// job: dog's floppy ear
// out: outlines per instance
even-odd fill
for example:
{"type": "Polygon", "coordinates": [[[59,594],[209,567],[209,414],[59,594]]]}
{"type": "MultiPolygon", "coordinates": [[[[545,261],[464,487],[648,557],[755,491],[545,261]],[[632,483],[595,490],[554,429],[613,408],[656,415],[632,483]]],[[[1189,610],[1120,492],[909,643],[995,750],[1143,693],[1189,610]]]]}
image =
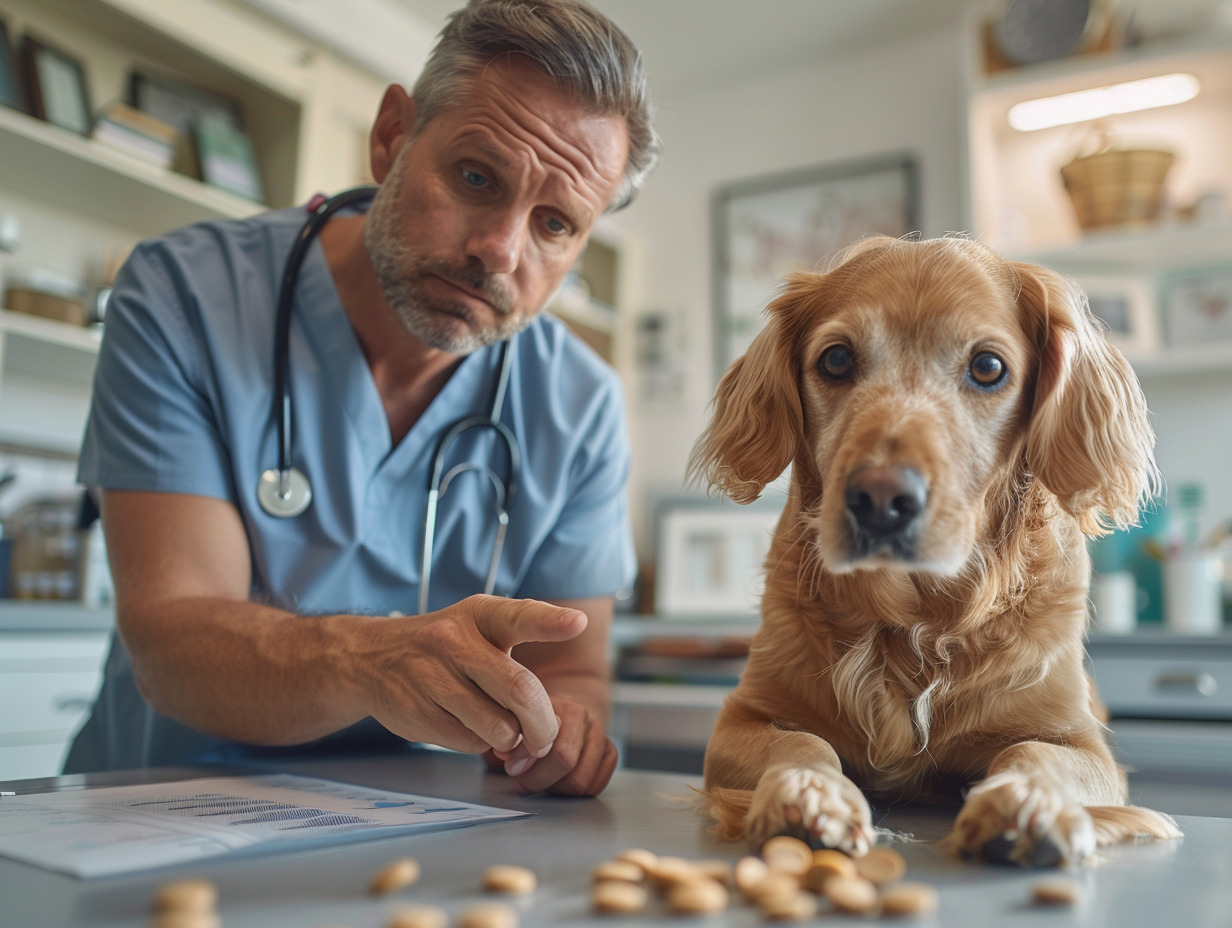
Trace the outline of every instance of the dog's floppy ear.
{"type": "Polygon", "coordinates": [[[1084,534],[1099,535],[1137,523],[1139,507],[1158,492],[1160,479],[1153,455],[1154,437],[1144,397],[1134,373],[1120,352],[1111,346],[1090,313],[1082,291],[1056,273],[1033,265],[1015,264],[1021,283],[1019,306],[1026,313],[1028,326],[1034,328],[1040,359],[1027,445],[1027,462],[1033,474],[1055,494],[1063,508],[1076,518],[1084,534]]]}
{"type": "Polygon", "coordinates": [[[736,360],[722,376],[713,401],[711,421],[691,452],[688,469],[690,481],[703,480],[738,503],[750,503],[758,498],[767,484],[778,478],[792,461],[803,438],[802,408],[799,395],[798,364],[795,354],[796,327],[793,323],[794,311],[822,275],[803,273],[790,275],[778,297],[765,309],[768,321],[745,355],[736,360]]]}

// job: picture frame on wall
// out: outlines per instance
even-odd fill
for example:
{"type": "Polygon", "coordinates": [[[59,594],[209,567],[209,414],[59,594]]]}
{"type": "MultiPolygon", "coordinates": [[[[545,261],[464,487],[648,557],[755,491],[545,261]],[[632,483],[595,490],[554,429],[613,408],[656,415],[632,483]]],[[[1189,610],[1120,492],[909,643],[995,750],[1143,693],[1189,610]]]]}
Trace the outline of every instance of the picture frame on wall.
{"type": "Polygon", "coordinates": [[[718,188],[711,199],[715,310],[714,320],[716,381],[733,361],[745,353],[764,324],[763,310],[787,273],[824,269],[825,261],[860,239],[874,233],[900,237],[919,230],[919,171],[917,158],[909,153],[893,153],[865,159],[824,165],[734,182],[718,188]]]}
{"type": "Polygon", "coordinates": [[[91,107],[84,67],[81,61],[67,52],[26,33],[23,37],[21,55],[30,114],[56,126],[87,137],[92,127],[91,107]]]}
{"type": "Polygon", "coordinates": [[[1103,324],[1109,342],[1130,360],[1147,358],[1157,353],[1161,346],[1155,288],[1150,279],[1113,276],[1079,276],[1073,279],[1084,291],[1091,313],[1103,324]]]}
{"type": "Polygon", "coordinates": [[[6,22],[0,18],[0,105],[25,112],[27,107],[16,56],[6,22]]]}
{"type": "Polygon", "coordinates": [[[759,610],[765,560],[781,510],[766,502],[743,506],[707,498],[664,501],[658,506],[656,516],[655,614],[668,618],[706,620],[756,615],[759,610]]]}
{"type": "Polygon", "coordinates": [[[1232,344],[1232,267],[1219,268],[1176,274],[1168,278],[1165,290],[1166,323],[1168,342],[1174,347],[1219,344],[1232,344]]]}
{"type": "Polygon", "coordinates": [[[239,102],[230,97],[190,83],[140,69],[130,72],[128,82],[128,103],[138,109],[165,121],[191,136],[204,119],[238,131],[242,130],[242,114],[239,102]]]}

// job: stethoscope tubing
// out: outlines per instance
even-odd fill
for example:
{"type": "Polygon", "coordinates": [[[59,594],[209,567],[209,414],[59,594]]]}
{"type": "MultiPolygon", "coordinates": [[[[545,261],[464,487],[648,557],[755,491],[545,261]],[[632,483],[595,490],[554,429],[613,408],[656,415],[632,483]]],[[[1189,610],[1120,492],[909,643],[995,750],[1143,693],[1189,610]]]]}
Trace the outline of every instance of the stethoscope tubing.
{"type": "MultiPolygon", "coordinates": [[[[490,479],[496,496],[497,529],[483,592],[493,594],[508,526],[510,501],[516,490],[521,467],[521,455],[513,431],[500,420],[511,372],[513,335],[502,344],[497,378],[489,414],[465,417],[448,426],[440,438],[433,459],[426,509],[419,598],[419,614],[427,612],[439,501],[455,477],[472,470],[490,479]],[[505,442],[509,460],[509,478],[504,482],[491,467],[465,462],[445,471],[449,448],[464,432],[486,428],[494,430],[505,442]]],[[[291,464],[293,436],[292,400],[289,382],[290,328],[296,283],[310,244],[330,218],[341,209],[373,197],[377,187],[366,186],[349,189],[310,207],[310,216],[301,228],[285,262],[277,298],[273,358],[273,398],[271,415],[276,427],[277,468],[264,470],[258,483],[257,498],[262,509],[276,518],[293,518],[306,510],[313,496],[309,479],[291,464]]]]}

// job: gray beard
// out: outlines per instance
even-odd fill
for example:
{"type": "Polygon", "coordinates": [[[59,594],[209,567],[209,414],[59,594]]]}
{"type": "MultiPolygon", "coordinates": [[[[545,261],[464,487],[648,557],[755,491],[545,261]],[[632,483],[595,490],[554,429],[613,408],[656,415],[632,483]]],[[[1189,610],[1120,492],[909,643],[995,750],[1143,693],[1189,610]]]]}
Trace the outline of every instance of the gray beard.
{"type": "Polygon", "coordinates": [[[514,316],[512,297],[501,282],[484,272],[478,258],[459,266],[439,259],[417,258],[399,235],[396,205],[400,198],[402,172],[400,163],[395,162],[389,177],[377,192],[367,216],[365,228],[365,246],[385,297],[409,331],[431,347],[457,355],[465,355],[509,337],[526,328],[534,314],[521,318],[514,316]],[[461,301],[443,300],[433,301],[423,292],[422,281],[429,276],[436,276],[464,287],[478,294],[493,306],[499,317],[496,326],[476,329],[470,308],[461,301]],[[457,326],[442,316],[462,320],[472,327],[460,335],[455,330],[457,326]]]}

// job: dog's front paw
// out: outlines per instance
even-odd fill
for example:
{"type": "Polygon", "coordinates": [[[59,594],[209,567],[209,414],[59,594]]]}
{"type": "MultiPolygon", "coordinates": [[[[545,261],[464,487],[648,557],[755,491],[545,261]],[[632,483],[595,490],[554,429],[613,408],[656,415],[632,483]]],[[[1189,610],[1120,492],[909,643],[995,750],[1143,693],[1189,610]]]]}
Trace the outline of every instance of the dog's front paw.
{"type": "Polygon", "coordinates": [[[757,784],[746,819],[746,833],[757,846],[776,834],[792,834],[809,842],[812,846],[833,848],[858,856],[864,854],[875,841],[869,805],[857,786],[840,774],[829,774],[806,768],[776,767],[766,771],[757,784]]]}
{"type": "Polygon", "coordinates": [[[959,814],[947,843],[964,856],[982,855],[990,861],[1040,867],[1061,866],[1080,863],[1095,849],[1096,837],[1092,819],[1083,806],[1068,798],[1057,785],[1039,782],[1021,772],[1007,772],[992,776],[973,788],[959,814]]]}

